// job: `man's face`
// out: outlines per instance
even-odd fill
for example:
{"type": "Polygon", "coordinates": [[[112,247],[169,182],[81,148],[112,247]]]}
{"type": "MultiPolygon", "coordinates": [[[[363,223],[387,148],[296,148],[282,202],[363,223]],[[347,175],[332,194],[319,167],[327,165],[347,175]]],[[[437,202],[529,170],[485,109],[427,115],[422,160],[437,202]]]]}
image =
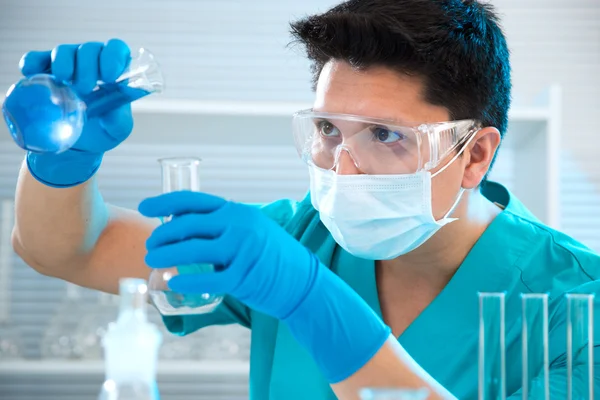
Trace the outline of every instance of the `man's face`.
{"type": "MultiPolygon", "coordinates": [[[[449,111],[443,107],[432,105],[423,100],[423,83],[419,77],[403,75],[389,69],[381,67],[371,68],[365,71],[357,71],[345,62],[331,61],[325,65],[318,81],[314,106],[314,111],[331,113],[350,114],[397,121],[406,126],[417,126],[422,123],[442,122],[450,120],[449,111]]],[[[454,201],[461,186],[464,170],[462,159],[460,157],[432,180],[433,210],[435,219],[442,218],[454,201]]],[[[354,164],[351,158],[346,152],[342,152],[336,170],[337,174],[363,174],[354,164]]],[[[448,156],[437,168],[444,167],[452,156],[448,156]]]]}

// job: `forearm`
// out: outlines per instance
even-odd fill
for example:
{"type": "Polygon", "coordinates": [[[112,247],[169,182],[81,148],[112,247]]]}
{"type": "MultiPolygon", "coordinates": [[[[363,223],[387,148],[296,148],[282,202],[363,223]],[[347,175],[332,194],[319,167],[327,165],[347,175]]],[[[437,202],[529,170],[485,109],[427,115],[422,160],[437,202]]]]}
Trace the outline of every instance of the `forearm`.
{"type": "Polygon", "coordinates": [[[429,394],[428,400],[442,400],[455,399],[455,397],[439,384],[420,367],[400,345],[394,337],[390,336],[389,338],[372,359],[367,362],[364,366],[351,376],[341,382],[331,385],[339,400],[357,400],[361,389],[368,388],[428,389],[429,394]]]}
{"type": "Polygon", "coordinates": [[[310,284],[307,294],[292,314],[284,319],[294,336],[309,352],[340,399],[345,400],[359,399],[359,390],[366,387],[387,387],[405,389],[414,389],[425,388],[429,390],[431,399],[455,399],[452,395],[423,370],[401,346],[391,334],[391,330],[358,294],[343,280],[313,258],[310,271],[314,273],[309,280],[310,284]]]}
{"type": "Polygon", "coordinates": [[[16,208],[15,227],[13,233],[13,245],[17,253],[29,264],[42,273],[55,276],[61,276],[67,268],[71,268],[73,264],[84,265],[86,260],[108,221],[108,211],[93,178],[83,184],[69,188],[52,188],[41,183],[32,176],[24,162],[19,173],[16,194],[16,208]]]}

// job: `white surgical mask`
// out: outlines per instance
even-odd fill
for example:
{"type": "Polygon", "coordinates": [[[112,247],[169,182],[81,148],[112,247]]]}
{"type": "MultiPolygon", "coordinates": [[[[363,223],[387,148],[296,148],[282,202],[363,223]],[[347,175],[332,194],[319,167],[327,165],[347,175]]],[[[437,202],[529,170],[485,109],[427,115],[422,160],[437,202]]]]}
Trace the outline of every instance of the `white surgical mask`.
{"type": "Polygon", "coordinates": [[[319,211],[322,222],[330,232],[337,243],[350,253],[361,258],[377,260],[388,260],[410,252],[424,243],[443,226],[455,220],[449,217],[457,205],[463,193],[461,189],[454,204],[442,219],[436,220],[432,213],[431,173],[426,171],[403,175],[339,175],[331,170],[325,170],[310,165],[311,199],[313,207],[319,211]]]}

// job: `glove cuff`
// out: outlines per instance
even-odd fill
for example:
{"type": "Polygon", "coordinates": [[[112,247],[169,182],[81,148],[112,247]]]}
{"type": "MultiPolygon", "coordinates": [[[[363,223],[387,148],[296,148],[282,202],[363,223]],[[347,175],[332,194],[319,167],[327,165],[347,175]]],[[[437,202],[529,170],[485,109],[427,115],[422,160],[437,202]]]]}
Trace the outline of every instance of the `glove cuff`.
{"type": "Polygon", "coordinates": [[[329,269],[321,264],[313,255],[313,268],[316,268],[314,283],[305,298],[289,316],[283,319],[296,339],[308,350],[326,378],[331,383],[337,383],[351,376],[369,361],[384,344],[391,334],[391,330],[360,296],[347,284],[329,269]]]}
{"type": "Polygon", "coordinates": [[[91,153],[72,149],[59,154],[44,154],[28,152],[26,158],[28,168],[34,178],[45,185],[56,188],[67,188],[79,185],[90,179],[97,171],[102,161],[103,154],[91,153]]]}

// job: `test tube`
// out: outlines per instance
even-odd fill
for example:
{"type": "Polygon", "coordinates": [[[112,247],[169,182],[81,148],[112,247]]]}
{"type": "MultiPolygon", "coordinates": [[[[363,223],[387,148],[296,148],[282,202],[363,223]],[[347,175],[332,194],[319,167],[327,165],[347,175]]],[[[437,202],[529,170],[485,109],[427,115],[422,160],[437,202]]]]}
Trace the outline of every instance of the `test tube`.
{"type": "Polygon", "coordinates": [[[479,400],[505,400],[506,396],[505,355],[505,293],[479,293],[479,373],[478,371],[479,400]]]}
{"type": "Polygon", "coordinates": [[[590,400],[594,399],[594,356],[593,352],[594,322],[593,308],[594,294],[567,294],[567,380],[568,400],[590,400]],[[577,386],[573,381],[578,380],[577,386]],[[581,393],[582,390],[588,393],[581,393]]]}
{"type": "MultiPolygon", "coordinates": [[[[196,294],[182,294],[171,291],[168,286],[168,281],[174,276],[184,274],[197,274],[214,272],[215,268],[212,264],[193,264],[164,269],[156,269],[151,272],[148,286],[150,296],[155,306],[162,315],[187,315],[202,314],[211,312],[223,301],[223,296],[208,293],[196,294]]],[[[186,190],[191,191],[200,191],[200,159],[195,157],[159,158],[162,171],[162,188],[164,193],[186,190]]],[[[171,217],[167,216],[163,218],[163,223],[168,222],[171,217]]]]}
{"type": "Polygon", "coordinates": [[[364,388],[359,393],[361,400],[427,400],[430,391],[424,388],[420,389],[409,389],[387,388],[364,388]]]}
{"type": "Polygon", "coordinates": [[[540,400],[549,400],[549,370],[548,335],[548,294],[522,294],[522,397],[524,400],[529,399],[531,395],[540,400]],[[541,372],[539,368],[541,365],[541,372]]]}

